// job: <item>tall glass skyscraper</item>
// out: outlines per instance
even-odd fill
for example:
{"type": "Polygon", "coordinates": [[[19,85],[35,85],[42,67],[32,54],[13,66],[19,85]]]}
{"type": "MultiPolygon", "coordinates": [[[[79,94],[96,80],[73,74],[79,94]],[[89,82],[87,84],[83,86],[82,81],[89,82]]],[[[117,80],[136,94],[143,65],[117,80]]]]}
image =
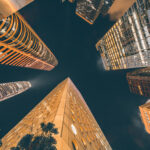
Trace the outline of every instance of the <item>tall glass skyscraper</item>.
{"type": "Polygon", "coordinates": [[[100,13],[100,12],[102,5],[102,0],[79,0],[77,3],[76,10],[76,14],[82,18],[86,21],[91,24],[93,24],[96,19],[100,13]]]}
{"type": "Polygon", "coordinates": [[[102,3],[102,7],[100,13],[105,16],[105,14],[106,16],[110,8],[114,2],[114,0],[103,0],[102,3]]]}
{"type": "Polygon", "coordinates": [[[15,13],[6,18],[0,20],[0,64],[12,65],[15,66],[26,67],[35,69],[48,70],[48,71],[54,68],[57,64],[58,63],[56,58],[55,57],[49,49],[34,31],[28,24],[24,19],[22,16],[17,13],[15,13]]]}
{"type": "Polygon", "coordinates": [[[43,123],[47,124],[48,122],[52,122],[58,130],[59,134],[55,136],[57,143],[57,150],[86,150],[84,149],[91,150],[112,150],[108,142],[99,126],[79,91],[78,90],[69,78],[68,78],[61,83],[51,92],[28,114],[7,134],[2,138],[2,147],[0,147],[0,150],[8,150],[12,147],[15,147],[19,141],[24,135],[29,134],[39,135],[41,132],[40,124],[43,123]]]}
{"type": "Polygon", "coordinates": [[[90,24],[93,24],[95,20],[96,20],[100,13],[105,14],[106,14],[111,5],[112,5],[113,1],[114,0],[78,0],[77,3],[76,10],[76,14],[86,21],[90,24]]]}
{"type": "Polygon", "coordinates": [[[27,81],[19,81],[17,82],[3,83],[0,84],[0,101],[3,101],[9,98],[19,94],[27,90],[31,87],[31,83],[27,81]]]}
{"type": "Polygon", "coordinates": [[[96,45],[97,50],[100,52],[101,57],[103,61],[104,66],[106,70],[116,70],[121,69],[134,68],[150,66],[150,21],[149,17],[150,17],[149,11],[150,7],[150,2],[146,0],[138,0],[132,5],[124,15],[124,16],[119,19],[109,31],[105,34],[103,38],[101,38],[96,45]]]}

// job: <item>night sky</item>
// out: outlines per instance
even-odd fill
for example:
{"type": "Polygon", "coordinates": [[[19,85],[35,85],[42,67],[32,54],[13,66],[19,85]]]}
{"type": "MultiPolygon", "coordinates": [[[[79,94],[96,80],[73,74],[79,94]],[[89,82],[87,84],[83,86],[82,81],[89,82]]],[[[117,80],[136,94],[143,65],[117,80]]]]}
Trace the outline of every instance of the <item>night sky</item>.
{"type": "Polygon", "coordinates": [[[105,71],[100,57],[95,47],[96,42],[104,35],[113,24],[107,17],[103,18],[101,15],[92,26],[87,23],[76,15],[75,14],[75,5],[67,2],[62,5],[61,0],[37,0],[32,3],[20,11],[20,12],[32,27],[51,50],[57,58],[59,62],[58,66],[50,72],[31,69],[7,66],[0,65],[0,83],[7,82],[27,80],[31,81],[32,85],[31,89],[15,97],[9,99],[0,103],[0,138],[2,137],[12,128],[53,89],[53,88],[67,77],[70,77],[81,93],[99,124],[111,146],[113,150],[150,150],[150,135],[147,134],[141,121],[139,113],[138,106],[144,104],[148,98],[135,95],[130,93],[126,79],[126,73],[133,70],[105,71]]]}

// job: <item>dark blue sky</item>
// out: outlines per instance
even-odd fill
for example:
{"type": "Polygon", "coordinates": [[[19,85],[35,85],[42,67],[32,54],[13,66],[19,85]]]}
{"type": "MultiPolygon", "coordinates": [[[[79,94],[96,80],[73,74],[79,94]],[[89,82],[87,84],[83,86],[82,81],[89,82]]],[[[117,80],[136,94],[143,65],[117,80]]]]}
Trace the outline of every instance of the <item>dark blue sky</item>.
{"type": "Polygon", "coordinates": [[[67,77],[70,77],[82,94],[96,119],[113,149],[114,150],[150,150],[150,136],[146,133],[143,125],[140,119],[138,106],[144,103],[148,99],[130,93],[126,79],[126,72],[130,71],[132,70],[108,71],[104,71],[100,57],[96,50],[95,45],[98,40],[102,37],[113,24],[106,18],[99,17],[96,21],[94,25],[90,25],[80,18],[75,15],[75,8],[73,4],[66,3],[62,4],[60,0],[36,0],[36,1],[24,8],[20,12],[52,51],[58,59],[59,65],[53,70],[49,72],[30,69],[5,66],[0,65],[0,83],[24,80],[30,80],[33,86],[30,90],[17,96],[0,103],[0,130],[1,128],[0,137],[2,137],[15,125],[38,103],[59,83],[67,77]]]}

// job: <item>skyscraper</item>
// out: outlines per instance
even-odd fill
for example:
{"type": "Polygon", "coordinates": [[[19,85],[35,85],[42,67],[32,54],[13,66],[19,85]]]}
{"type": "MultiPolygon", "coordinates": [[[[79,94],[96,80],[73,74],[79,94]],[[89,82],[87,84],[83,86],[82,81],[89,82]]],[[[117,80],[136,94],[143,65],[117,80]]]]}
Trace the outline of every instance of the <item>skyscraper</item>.
{"type": "Polygon", "coordinates": [[[5,136],[1,139],[3,144],[0,150],[8,149],[15,146],[22,137],[27,134],[31,134],[37,135],[41,132],[40,125],[42,123],[46,123],[51,122],[55,124],[56,128],[58,128],[59,134],[55,136],[57,143],[57,150],[85,150],[83,149],[92,150],[98,149],[105,150],[112,150],[104,135],[102,131],[96,121],[91,112],[80,93],[69,78],[59,84],[52,92],[51,92],[26,116],[5,136]]]}
{"type": "Polygon", "coordinates": [[[148,97],[150,96],[150,67],[142,69],[140,69],[136,70],[132,72],[127,73],[127,78],[129,86],[131,92],[136,94],[148,97]]]}
{"type": "Polygon", "coordinates": [[[103,0],[102,3],[102,7],[100,13],[105,16],[105,14],[106,16],[108,12],[114,2],[114,0],[103,0]]]}
{"type": "Polygon", "coordinates": [[[116,70],[121,69],[134,68],[150,66],[150,50],[149,52],[150,46],[150,27],[149,25],[150,23],[148,10],[150,9],[150,2],[146,0],[139,0],[141,1],[136,1],[128,10],[114,25],[104,36],[96,45],[97,50],[100,52],[103,62],[104,66],[106,70],[116,70]]]}
{"type": "Polygon", "coordinates": [[[131,7],[136,0],[114,0],[114,2],[110,8],[109,9],[107,13],[109,15],[109,19],[115,21],[122,17],[127,10],[131,7]]]}
{"type": "Polygon", "coordinates": [[[26,67],[35,69],[48,70],[48,71],[54,68],[57,64],[58,63],[56,58],[44,43],[33,30],[23,18],[22,16],[17,13],[15,13],[8,17],[0,20],[0,64],[12,65],[15,66],[26,67]]]}
{"type": "Polygon", "coordinates": [[[14,96],[19,94],[27,90],[31,87],[31,83],[27,81],[19,81],[17,82],[3,83],[0,84],[0,101],[2,101],[14,96]]]}
{"type": "Polygon", "coordinates": [[[139,106],[139,108],[141,116],[142,122],[144,123],[145,127],[145,128],[148,134],[149,133],[150,135],[150,102],[149,101],[143,105],[139,106]]]}
{"type": "Polygon", "coordinates": [[[76,14],[86,21],[90,24],[93,24],[96,19],[100,13],[100,11],[102,7],[102,1],[104,0],[78,0],[77,3],[76,10],[76,14]]]}
{"type": "Polygon", "coordinates": [[[0,0],[0,19],[2,19],[9,16],[10,15],[11,15],[17,11],[30,3],[34,1],[35,0],[0,0]]]}

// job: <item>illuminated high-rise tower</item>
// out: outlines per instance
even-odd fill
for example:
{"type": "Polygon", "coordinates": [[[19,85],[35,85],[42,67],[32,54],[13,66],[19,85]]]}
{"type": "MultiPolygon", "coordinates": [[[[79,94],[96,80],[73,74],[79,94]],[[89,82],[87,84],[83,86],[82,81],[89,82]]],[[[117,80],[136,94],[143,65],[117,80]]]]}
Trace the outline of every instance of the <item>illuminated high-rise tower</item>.
{"type": "Polygon", "coordinates": [[[141,1],[136,1],[128,10],[121,19],[118,20],[115,24],[104,36],[96,45],[97,50],[100,52],[103,62],[104,66],[106,70],[116,70],[121,69],[134,68],[150,66],[150,50],[149,52],[150,46],[150,19],[149,21],[150,14],[148,13],[150,8],[150,2],[146,0],[139,0],[141,1]]]}
{"type": "Polygon", "coordinates": [[[2,101],[14,96],[19,94],[27,90],[31,87],[31,83],[27,81],[20,81],[16,82],[4,83],[0,84],[0,101],[2,101]]]}
{"type": "Polygon", "coordinates": [[[12,14],[19,10],[20,9],[24,7],[30,3],[34,1],[35,0],[0,0],[0,19],[7,17],[12,14]]]}
{"type": "Polygon", "coordinates": [[[150,102],[149,101],[147,102],[143,105],[139,106],[140,114],[141,114],[141,118],[145,126],[145,128],[148,134],[149,133],[150,135],[150,102]]]}
{"type": "Polygon", "coordinates": [[[16,146],[19,141],[24,135],[29,134],[39,135],[41,133],[40,124],[43,123],[47,124],[48,122],[52,122],[58,128],[59,134],[55,136],[57,143],[57,150],[86,150],[84,149],[91,150],[112,150],[104,135],[102,131],[96,121],[91,112],[80,93],[69,78],[59,84],[52,92],[51,92],[26,116],[5,136],[2,139],[2,146],[0,150],[8,150],[12,147],[16,146]]]}
{"type": "Polygon", "coordinates": [[[114,0],[79,0],[77,1],[76,14],[79,16],[89,23],[92,24],[93,24],[96,19],[99,15],[100,13],[105,14],[108,10],[111,5],[112,5],[113,1],[114,0]]]}
{"type": "Polygon", "coordinates": [[[58,63],[56,58],[44,43],[23,18],[22,16],[17,13],[14,14],[1,20],[0,21],[0,64],[11,65],[15,66],[26,67],[35,69],[48,70],[48,71],[54,68],[57,64],[58,63]]]}
{"type": "Polygon", "coordinates": [[[148,97],[150,97],[150,67],[142,69],[140,69],[136,70],[132,72],[127,73],[127,78],[129,86],[131,92],[136,94],[148,97]]]}

